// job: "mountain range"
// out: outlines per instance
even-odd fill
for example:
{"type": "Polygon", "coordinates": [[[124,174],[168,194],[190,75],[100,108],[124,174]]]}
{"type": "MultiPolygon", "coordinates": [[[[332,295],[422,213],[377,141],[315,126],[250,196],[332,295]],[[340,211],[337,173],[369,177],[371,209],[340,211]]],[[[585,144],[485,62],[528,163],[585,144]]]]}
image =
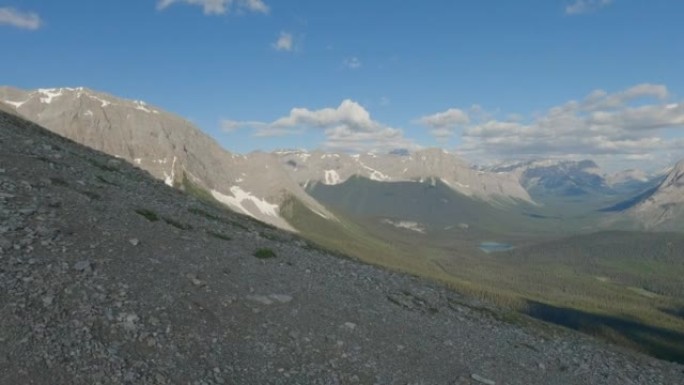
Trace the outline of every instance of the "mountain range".
{"type": "MultiPolygon", "coordinates": [[[[679,383],[684,367],[521,316],[429,280],[372,266],[325,251],[292,233],[269,227],[248,217],[165,186],[164,181],[130,163],[73,142],[14,115],[0,111],[0,342],[0,384],[158,384],[460,384],[632,384],[679,383]]],[[[682,341],[684,334],[668,333],[668,342],[682,341]]],[[[530,306],[539,314],[550,308],[538,303],[530,306]]]]}
{"type": "MultiPolygon", "coordinates": [[[[24,90],[0,86],[0,100],[19,114],[61,135],[134,164],[170,185],[185,188],[190,184],[205,190],[214,198],[235,210],[284,229],[297,231],[280,213],[281,204],[293,198],[320,216],[334,220],[335,214],[308,193],[316,184],[339,186],[354,176],[381,183],[441,183],[468,202],[484,203],[497,209],[528,211],[530,206],[537,206],[533,215],[538,219],[546,214],[539,207],[558,206],[559,199],[569,202],[597,202],[606,208],[639,197],[662,181],[676,180],[678,169],[673,169],[667,176],[651,176],[634,169],[611,175],[604,174],[592,160],[570,161],[540,160],[510,163],[484,169],[473,167],[457,155],[440,149],[426,149],[413,152],[402,151],[386,154],[352,154],[315,151],[281,151],[273,153],[255,152],[243,155],[231,153],[186,120],[142,101],[128,100],[85,88],[63,88],[24,90]]],[[[663,183],[658,190],[611,216],[620,216],[619,220],[596,221],[597,227],[609,223],[652,229],[674,229],[683,219],[677,198],[682,195],[681,186],[671,182],[663,183]]],[[[455,219],[455,223],[466,223],[468,218],[455,219]]]]}
{"type": "MultiPolygon", "coordinates": [[[[185,119],[146,102],[127,100],[85,88],[63,88],[26,90],[0,86],[0,108],[46,128],[56,134],[126,162],[168,186],[184,191],[210,207],[225,207],[308,240],[310,248],[350,256],[362,261],[443,282],[456,290],[546,320],[557,320],[556,314],[571,311],[573,316],[603,325],[587,331],[628,346],[640,346],[659,357],[684,361],[684,350],[672,346],[664,336],[670,332],[683,333],[681,287],[684,262],[677,252],[684,227],[684,160],[662,174],[648,174],[634,169],[612,174],[602,171],[594,161],[542,160],[510,162],[486,168],[473,166],[456,154],[439,149],[354,154],[299,150],[232,154],[185,119]]],[[[87,158],[83,160],[102,172],[115,172],[118,165],[87,158]]],[[[202,208],[201,215],[222,223],[215,214],[202,208]]],[[[262,230],[253,237],[270,239],[275,235],[262,230]]],[[[165,222],[185,229],[184,225],[166,217],[165,222]]],[[[118,183],[102,176],[101,183],[118,183]]],[[[584,321],[571,326],[581,330],[584,321]]],[[[226,236],[208,229],[217,237],[226,236]]]]}

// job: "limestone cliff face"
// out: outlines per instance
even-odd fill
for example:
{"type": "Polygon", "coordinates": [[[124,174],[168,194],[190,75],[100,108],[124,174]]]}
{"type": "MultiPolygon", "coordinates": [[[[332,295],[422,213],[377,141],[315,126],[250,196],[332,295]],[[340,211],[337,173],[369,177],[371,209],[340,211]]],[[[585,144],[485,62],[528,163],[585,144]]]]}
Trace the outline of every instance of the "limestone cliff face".
{"type": "Polygon", "coordinates": [[[74,141],[126,160],[149,172],[155,177],[170,185],[179,184],[186,178],[208,190],[220,201],[237,211],[282,228],[292,230],[291,226],[279,216],[279,205],[288,196],[293,195],[320,213],[326,211],[306,194],[298,184],[292,181],[274,156],[267,154],[236,155],[225,150],[215,141],[184,119],[141,101],[127,100],[84,88],[61,88],[26,91],[8,87],[0,87],[0,100],[28,119],[74,141]]]}
{"type": "Polygon", "coordinates": [[[648,197],[631,209],[628,214],[638,220],[647,228],[652,229],[681,231],[684,226],[684,159],[676,164],[656,190],[648,197]]]}
{"type": "Polygon", "coordinates": [[[321,183],[332,185],[342,183],[353,176],[360,176],[383,182],[426,181],[439,179],[456,191],[467,196],[484,200],[500,202],[532,201],[529,195],[514,176],[510,175],[476,170],[457,155],[438,149],[426,149],[406,154],[360,154],[356,155],[297,151],[279,153],[280,159],[295,180],[300,184],[321,183]]]}

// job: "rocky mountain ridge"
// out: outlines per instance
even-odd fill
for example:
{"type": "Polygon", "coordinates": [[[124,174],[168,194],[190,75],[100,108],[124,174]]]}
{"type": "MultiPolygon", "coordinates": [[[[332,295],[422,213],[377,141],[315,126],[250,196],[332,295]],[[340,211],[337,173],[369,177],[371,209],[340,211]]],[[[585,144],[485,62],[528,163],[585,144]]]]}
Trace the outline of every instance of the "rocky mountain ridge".
{"type": "Polygon", "coordinates": [[[629,215],[635,218],[640,222],[648,229],[665,229],[677,231],[681,231],[681,227],[684,222],[684,160],[677,163],[655,190],[627,211],[629,215]]]}
{"type": "Polygon", "coordinates": [[[526,190],[536,197],[555,196],[571,197],[592,194],[609,194],[611,188],[607,181],[607,176],[594,161],[588,160],[577,161],[565,160],[534,160],[501,165],[491,169],[496,172],[509,173],[517,177],[526,190]]]}
{"type": "Polygon", "coordinates": [[[426,181],[438,179],[460,194],[486,201],[494,201],[511,203],[532,201],[529,195],[516,180],[508,175],[496,174],[475,169],[458,156],[440,149],[434,148],[399,154],[357,154],[331,153],[298,151],[277,153],[294,179],[300,184],[321,183],[329,185],[336,185],[344,182],[353,176],[361,176],[372,180],[384,182],[426,181]]]}
{"type": "Polygon", "coordinates": [[[380,182],[442,182],[461,195],[496,206],[511,207],[520,204],[544,204],[547,198],[580,199],[585,196],[603,197],[613,195],[625,196],[625,203],[613,206],[630,208],[623,216],[623,221],[641,223],[644,228],[658,230],[677,230],[684,219],[682,204],[678,199],[677,188],[669,188],[646,201],[657,181],[637,171],[608,176],[592,161],[572,161],[542,160],[513,163],[485,169],[475,169],[455,154],[438,149],[426,149],[413,152],[399,151],[388,154],[339,154],[316,151],[288,151],[273,153],[256,152],[244,155],[232,154],[184,119],[141,101],[127,100],[84,88],[57,88],[26,91],[10,87],[0,87],[0,101],[4,102],[2,109],[13,111],[63,136],[133,163],[167,184],[184,189],[196,186],[206,191],[214,198],[236,211],[287,230],[296,231],[280,213],[281,205],[293,197],[313,212],[327,219],[336,220],[335,215],[305,191],[313,184],[337,185],[356,175],[380,182]],[[640,207],[631,207],[640,202],[640,207]]]}
{"type": "Polygon", "coordinates": [[[7,384],[308,384],[607,384],[682,384],[684,367],[621,349],[573,332],[526,322],[508,323],[500,310],[426,281],[337,257],[316,249],[290,233],[269,228],[249,218],[203,203],[163,184],[145,172],[111,156],[84,147],[15,116],[0,112],[0,342],[0,383],[7,384]]]}
{"type": "Polygon", "coordinates": [[[294,230],[279,214],[279,204],[292,195],[317,212],[328,215],[327,210],[310,197],[282,171],[277,158],[269,154],[235,155],[225,150],[214,140],[203,133],[186,120],[140,101],[131,101],[83,88],[61,88],[26,91],[0,86],[0,99],[12,106],[23,116],[61,135],[93,148],[126,160],[142,168],[169,185],[183,187],[184,183],[191,182],[209,191],[218,200],[239,212],[288,230],[294,230]]]}
{"type": "Polygon", "coordinates": [[[312,182],[338,183],[354,175],[385,181],[398,181],[440,179],[460,194],[498,203],[531,202],[529,195],[513,178],[475,170],[455,155],[434,148],[405,155],[361,155],[310,153],[280,153],[272,154],[257,152],[244,155],[236,155],[224,150],[212,139],[184,119],[141,101],[126,100],[85,88],[57,88],[26,91],[10,87],[0,87],[0,99],[25,117],[59,134],[91,147],[132,162],[168,184],[182,186],[186,180],[210,191],[215,198],[237,211],[285,229],[294,230],[279,214],[280,203],[293,196],[322,217],[334,219],[333,215],[307,194],[302,187],[312,182]]]}

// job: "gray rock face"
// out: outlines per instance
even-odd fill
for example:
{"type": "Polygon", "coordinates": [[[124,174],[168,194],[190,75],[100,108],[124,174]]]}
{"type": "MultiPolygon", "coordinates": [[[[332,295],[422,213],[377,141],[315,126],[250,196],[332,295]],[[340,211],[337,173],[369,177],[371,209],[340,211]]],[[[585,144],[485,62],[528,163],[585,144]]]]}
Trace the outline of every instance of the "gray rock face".
{"type": "Polygon", "coordinates": [[[647,229],[668,230],[680,231],[684,226],[684,159],[675,165],[664,180],[652,194],[637,205],[628,211],[628,215],[642,223],[647,229]]]}
{"type": "Polygon", "coordinates": [[[299,151],[278,153],[283,164],[293,178],[299,183],[306,186],[311,183],[321,183],[332,185],[342,183],[353,176],[362,176],[373,180],[386,182],[421,181],[440,179],[454,190],[462,194],[487,201],[510,202],[522,201],[531,202],[531,198],[515,177],[510,175],[493,173],[474,169],[458,156],[439,149],[427,149],[411,153],[379,155],[375,154],[363,154],[355,155],[299,151]]]}
{"type": "Polygon", "coordinates": [[[612,192],[603,172],[596,163],[590,160],[575,161],[565,160],[534,160],[528,161],[509,163],[490,168],[495,172],[509,174],[516,177],[533,198],[542,200],[547,197],[559,196],[564,197],[575,197],[594,194],[604,195],[612,192]]]}
{"type": "Polygon", "coordinates": [[[294,230],[280,215],[279,210],[283,201],[293,196],[315,212],[330,219],[335,217],[301,188],[309,183],[337,184],[354,175],[387,182],[440,179],[456,191],[467,196],[498,203],[505,202],[531,201],[530,197],[517,180],[509,175],[474,170],[458,156],[435,149],[424,150],[409,154],[376,155],[368,154],[359,155],[314,153],[284,153],[272,154],[257,152],[243,156],[229,153],[223,149],[212,139],[183,119],[140,101],[125,100],[84,88],[61,88],[26,91],[8,87],[0,87],[0,100],[23,116],[57,133],[80,143],[135,164],[169,185],[182,185],[184,178],[208,190],[215,198],[235,210],[284,229],[294,230]]]}
{"type": "Polygon", "coordinates": [[[427,281],[333,256],[309,247],[294,234],[269,228],[232,212],[191,199],[126,163],[104,169],[99,165],[116,163],[116,159],[73,143],[17,117],[0,112],[0,240],[0,358],[0,384],[454,384],[640,384],[683,384],[684,367],[608,345],[561,328],[505,323],[500,310],[427,281]],[[273,249],[279,258],[258,259],[251,254],[263,248],[273,249]],[[134,237],[141,242],[134,248],[129,241],[134,237]]]}
{"type": "Polygon", "coordinates": [[[61,88],[26,91],[8,87],[0,87],[0,99],[30,120],[79,143],[125,160],[147,171],[170,186],[182,185],[184,177],[211,192],[215,198],[237,211],[282,228],[292,230],[291,226],[279,216],[279,204],[290,196],[295,196],[306,205],[319,212],[326,213],[325,209],[306,194],[298,184],[293,182],[281,167],[277,158],[270,154],[256,153],[245,156],[231,154],[208,136],[182,118],[140,101],[125,100],[84,88],[61,88]]]}

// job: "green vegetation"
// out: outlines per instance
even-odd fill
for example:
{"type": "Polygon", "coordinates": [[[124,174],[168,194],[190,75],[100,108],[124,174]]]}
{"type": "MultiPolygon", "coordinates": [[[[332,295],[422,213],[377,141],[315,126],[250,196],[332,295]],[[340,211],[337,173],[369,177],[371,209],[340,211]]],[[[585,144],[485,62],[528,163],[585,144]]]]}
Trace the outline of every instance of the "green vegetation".
{"type": "Polygon", "coordinates": [[[184,191],[188,194],[194,197],[198,200],[205,203],[212,205],[212,206],[223,207],[223,204],[218,201],[213,197],[211,193],[197,184],[190,179],[184,171],[180,185],[174,182],[175,185],[184,191]]]}
{"type": "Polygon", "coordinates": [[[222,223],[228,222],[225,219],[217,215],[210,213],[209,212],[199,208],[193,207],[192,207],[188,209],[189,212],[203,217],[207,219],[222,223]]]}
{"type": "Polygon", "coordinates": [[[231,241],[232,239],[230,236],[223,234],[222,233],[210,230],[207,230],[207,234],[212,237],[223,240],[227,241],[231,241]]]}
{"type": "Polygon", "coordinates": [[[259,236],[265,239],[278,242],[283,242],[287,241],[284,237],[280,235],[275,232],[259,231],[259,236]]]}
{"type": "Polygon", "coordinates": [[[276,253],[271,249],[267,248],[261,248],[257,250],[256,250],[253,255],[257,258],[262,259],[272,259],[277,257],[276,253]]]}
{"type": "MultiPolygon", "coordinates": [[[[198,215],[218,223],[225,224],[247,231],[250,229],[241,223],[237,221],[228,219],[208,212],[208,211],[196,207],[192,207],[187,210],[196,215],[198,215]]],[[[221,208],[217,210],[226,210],[225,208],[221,208]]]]}
{"type": "Polygon", "coordinates": [[[68,184],[63,178],[57,177],[52,177],[51,179],[50,177],[51,184],[58,186],[62,186],[64,187],[68,186],[68,184]]]}
{"type": "Polygon", "coordinates": [[[101,182],[108,185],[113,186],[120,186],[116,183],[115,183],[100,175],[97,175],[96,178],[101,182]]]}
{"type": "Polygon", "coordinates": [[[166,223],[181,230],[191,230],[192,226],[189,224],[185,224],[178,221],[172,218],[168,217],[164,216],[166,217],[162,217],[165,223],[166,223]]]}
{"type": "Polygon", "coordinates": [[[98,161],[98,160],[86,158],[86,159],[90,164],[103,171],[110,172],[119,172],[118,168],[116,167],[103,162],[98,161]]]}
{"type": "MultiPolygon", "coordinates": [[[[228,211],[225,205],[214,198],[209,191],[196,184],[189,179],[184,172],[180,187],[180,188],[190,195],[209,206],[215,208],[219,212],[223,212],[228,211]]],[[[200,208],[190,208],[189,211],[194,214],[199,215],[211,220],[221,223],[228,224],[234,227],[247,231],[249,228],[243,224],[237,221],[227,219],[218,215],[209,212],[200,208]]],[[[251,217],[243,216],[243,220],[255,223],[259,223],[259,226],[273,229],[274,227],[257,221],[251,217]]],[[[234,213],[232,215],[240,215],[234,213]]]]}
{"type": "MultiPolygon", "coordinates": [[[[281,213],[307,239],[323,248],[352,256],[366,262],[440,281],[456,291],[496,304],[513,312],[503,312],[501,319],[519,322],[522,318],[514,313],[538,316],[533,310],[542,306],[567,315],[569,310],[578,321],[575,325],[563,325],[597,335],[625,346],[638,349],[660,357],[684,362],[684,318],[676,309],[684,309],[684,237],[680,234],[625,232],[604,232],[555,239],[532,232],[505,235],[482,231],[472,227],[465,231],[457,229],[433,229],[424,234],[383,224],[378,217],[347,217],[336,212],[337,221],[322,218],[292,197],[281,206],[281,213]],[[486,254],[478,249],[479,243],[486,240],[495,240],[515,244],[516,248],[509,251],[486,254]],[[591,328],[576,325],[592,324],[591,328]]],[[[563,319],[537,317],[556,323],[563,319]]]]}
{"type": "Polygon", "coordinates": [[[135,212],[140,215],[144,217],[149,221],[151,222],[155,222],[160,220],[159,216],[153,211],[148,209],[136,209],[135,212]]]}
{"type": "Polygon", "coordinates": [[[84,195],[90,199],[93,200],[101,200],[102,196],[97,193],[91,191],[85,190],[78,190],[78,192],[84,195]]]}

